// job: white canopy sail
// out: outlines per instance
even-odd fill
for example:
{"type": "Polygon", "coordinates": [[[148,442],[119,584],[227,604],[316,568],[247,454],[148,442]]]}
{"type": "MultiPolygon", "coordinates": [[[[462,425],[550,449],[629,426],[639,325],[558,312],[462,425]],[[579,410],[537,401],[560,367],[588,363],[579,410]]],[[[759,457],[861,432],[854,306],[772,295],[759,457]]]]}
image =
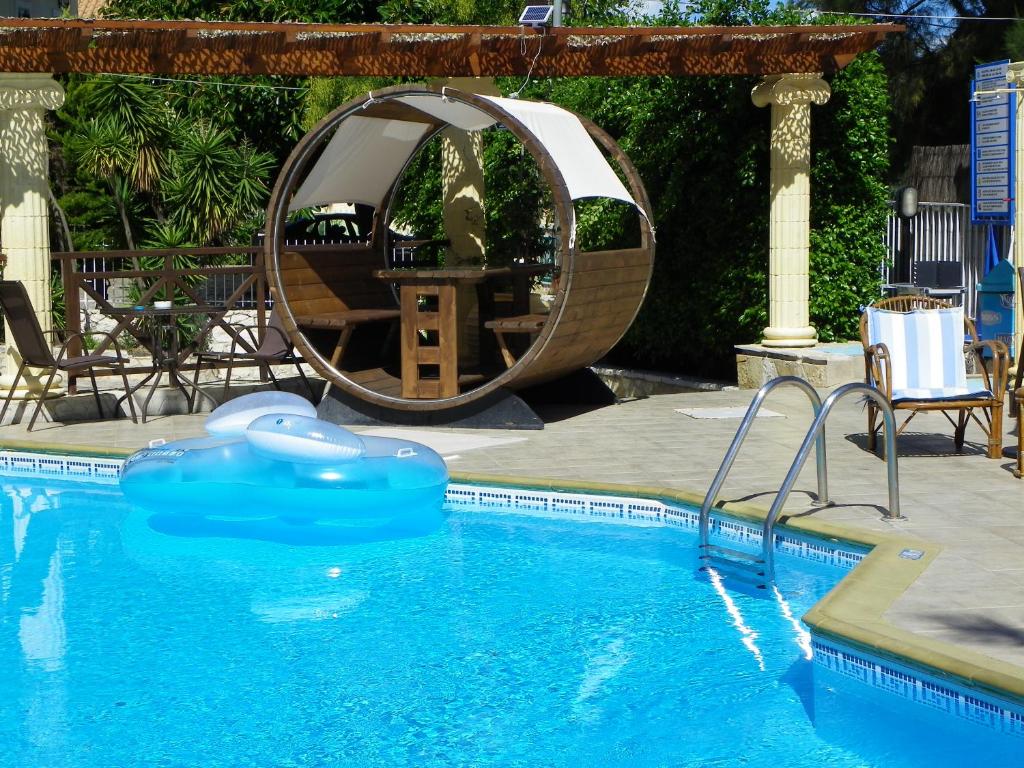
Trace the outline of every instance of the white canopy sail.
{"type": "MultiPolygon", "coordinates": [[[[356,115],[342,121],[332,138],[291,200],[289,210],[341,202],[364,203],[378,208],[431,125],[418,119],[356,115]]],[[[573,114],[553,104],[487,96],[481,97],[497,107],[493,115],[473,106],[446,97],[443,93],[399,96],[388,101],[403,103],[416,110],[410,117],[420,113],[463,130],[478,131],[499,123],[502,111],[516,118],[548,153],[564,179],[571,199],[608,197],[637,206],[634,200],[578,118],[573,114]]],[[[367,106],[377,103],[371,96],[367,106]]]]}

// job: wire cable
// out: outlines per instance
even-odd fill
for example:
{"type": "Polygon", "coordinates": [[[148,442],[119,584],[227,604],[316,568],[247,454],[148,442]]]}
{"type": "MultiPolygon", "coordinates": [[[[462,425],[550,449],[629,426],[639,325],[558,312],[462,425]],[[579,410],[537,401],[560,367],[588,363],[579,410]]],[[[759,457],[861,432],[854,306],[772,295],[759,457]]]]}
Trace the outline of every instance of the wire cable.
{"type": "MultiPolygon", "coordinates": [[[[509,95],[509,98],[517,99],[530,82],[532,73],[542,51],[545,36],[543,33],[537,37],[538,42],[537,50],[530,64],[525,80],[517,90],[509,95]]],[[[525,59],[527,56],[527,40],[525,35],[520,38],[521,42],[521,54],[525,59]]]]}
{"type": "Polygon", "coordinates": [[[234,83],[222,81],[192,80],[167,77],[118,73],[96,73],[102,76],[128,78],[140,80],[185,84],[243,88],[261,88],[271,90],[296,91],[308,91],[308,86],[282,86],[254,83],[234,83]]]}

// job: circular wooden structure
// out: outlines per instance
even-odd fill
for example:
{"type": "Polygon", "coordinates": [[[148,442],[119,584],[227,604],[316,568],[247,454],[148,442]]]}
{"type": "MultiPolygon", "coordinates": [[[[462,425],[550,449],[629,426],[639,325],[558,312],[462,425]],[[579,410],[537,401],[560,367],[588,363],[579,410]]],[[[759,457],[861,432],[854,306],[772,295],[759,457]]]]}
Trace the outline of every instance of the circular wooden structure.
{"type": "MultiPolygon", "coordinates": [[[[620,340],[638,313],[652,274],[654,251],[650,203],[634,166],[609,135],[584,117],[577,118],[623,180],[638,209],[639,247],[583,253],[574,241],[575,210],[563,172],[541,140],[526,124],[495,100],[443,87],[397,86],[339,107],[303,138],[287,160],[277,180],[268,208],[265,247],[266,268],[283,326],[306,362],[349,399],[397,412],[440,411],[468,406],[502,390],[516,390],[560,377],[596,362],[620,340]],[[284,245],[285,223],[293,197],[341,124],[354,117],[427,124],[418,148],[451,124],[401,99],[412,95],[424,106],[423,96],[476,109],[513,133],[532,156],[550,190],[560,227],[560,246],[554,267],[557,287],[547,313],[488,317],[481,311],[481,334],[495,333],[504,350],[506,338],[534,340],[516,359],[510,355],[482,362],[481,371],[458,371],[458,387],[433,391],[429,387],[411,395],[408,379],[415,365],[441,363],[436,354],[420,352],[420,360],[408,360],[417,331],[406,327],[406,317],[395,298],[394,284],[403,285],[396,272],[385,272],[390,251],[388,217],[401,174],[388,180],[388,190],[375,215],[371,242],[300,249],[284,245]],[[400,316],[401,355],[392,347],[400,316]]],[[[432,283],[443,294],[445,286],[461,281],[482,285],[491,275],[486,269],[475,279],[470,270],[411,271],[429,294],[432,283]]]]}

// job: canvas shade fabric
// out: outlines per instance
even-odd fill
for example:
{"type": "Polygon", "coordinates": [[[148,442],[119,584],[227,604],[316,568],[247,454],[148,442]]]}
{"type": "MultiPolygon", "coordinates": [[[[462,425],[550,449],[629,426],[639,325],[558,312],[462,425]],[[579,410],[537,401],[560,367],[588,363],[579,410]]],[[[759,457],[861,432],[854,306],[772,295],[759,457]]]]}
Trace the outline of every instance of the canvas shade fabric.
{"type": "MultiPolygon", "coordinates": [[[[342,122],[290,202],[289,210],[339,203],[363,203],[378,208],[430,126],[424,123],[391,118],[366,117],[354,113],[342,122]]],[[[571,199],[610,198],[632,204],[643,213],[575,114],[552,104],[497,97],[482,97],[516,118],[548,152],[565,181],[571,199]]],[[[436,94],[424,93],[389,98],[388,102],[399,102],[462,130],[479,131],[499,123],[495,116],[473,106],[436,94]]],[[[372,95],[367,105],[375,103],[372,95]]]]}
{"type": "Polygon", "coordinates": [[[991,392],[968,385],[964,355],[964,319],[962,307],[897,312],[868,307],[868,337],[870,345],[885,344],[890,354],[892,375],[892,399],[894,403],[910,400],[930,400],[976,398],[991,398],[991,392]]]}

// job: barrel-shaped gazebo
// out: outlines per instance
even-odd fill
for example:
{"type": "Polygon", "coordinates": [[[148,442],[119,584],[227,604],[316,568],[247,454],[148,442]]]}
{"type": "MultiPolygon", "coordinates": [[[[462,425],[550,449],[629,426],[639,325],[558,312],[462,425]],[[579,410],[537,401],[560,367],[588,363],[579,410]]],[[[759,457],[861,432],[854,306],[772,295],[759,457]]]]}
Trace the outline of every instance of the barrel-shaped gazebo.
{"type": "Polygon", "coordinates": [[[283,326],[302,356],[350,403],[365,403],[394,414],[445,411],[493,399],[496,394],[550,381],[596,362],[619,341],[637,314],[647,290],[653,266],[654,246],[650,205],[635,168],[611,137],[590,121],[552,104],[471,94],[446,87],[397,86],[348,103],[331,113],[300,141],[282,169],[268,206],[265,264],[283,326]],[[440,132],[451,127],[469,132],[503,127],[511,132],[531,155],[550,190],[559,243],[553,263],[513,265],[502,269],[395,269],[390,257],[395,246],[389,224],[400,180],[416,152],[440,132]],[[367,241],[298,249],[286,245],[285,228],[290,212],[341,203],[374,207],[373,235],[367,241]],[[607,197],[636,207],[639,230],[633,247],[583,252],[577,244],[575,200],[607,197]],[[463,284],[477,286],[479,332],[487,337],[490,354],[468,371],[453,348],[456,286],[463,284]],[[523,301],[491,301],[488,286],[546,272],[554,278],[546,307],[523,301]]]}

